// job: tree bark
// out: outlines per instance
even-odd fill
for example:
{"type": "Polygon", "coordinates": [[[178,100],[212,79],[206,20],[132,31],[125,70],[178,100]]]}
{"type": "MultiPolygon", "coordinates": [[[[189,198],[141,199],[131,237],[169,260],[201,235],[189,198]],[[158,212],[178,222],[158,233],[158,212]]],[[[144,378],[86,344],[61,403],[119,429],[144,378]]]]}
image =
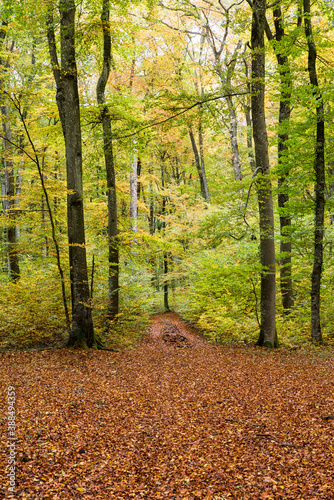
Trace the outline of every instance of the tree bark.
{"type": "Polygon", "coordinates": [[[109,262],[108,281],[109,294],[108,309],[108,319],[112,319],[116,318],[119,312],[119,250],[117,238],[118,232],[116,178],[113,153],[111,119],[109,109],[105,101],[105,89],[110,74],[111,62],[111,40],[109,20],[110,16],[110,0],[103,0],[101,19],[103,34],[103,65],[101,74],[97,84],[97,101],[101,109],[104,149],[104,154],[106,171],[108,202],[108,240],[109,254],[108,258],[109,262]]]}
{"type": "Polygon", "coordinates": [[[165,252],[163,257],[164,261],[164,275],[165,279],[163,288],[164,292],[164,306],[166,311],[168,312],[170,311],[169,302],[169,288],[167,280],[168,270],[169,254],[166,252],[165,252]]]}
{"type": "MultiPolygon", "coordinates": [[[[205,172],[204,157],[200,155],[197,146],[193,131],[191,126],[189,126],[188,129],[190,139],[194,155],[195,163],[197,171],[199,176],[200,182],[201,194],[204,200],[209,201],[209,193],[208,189],[206,176],[205,172]]],[[[203,147],[203,141],[202,144],[200,142],[200,148],[203,147]]]]}
{"type": "Polygon", "coordinates": [[[8,222],[7,232],[8,252],[9,273],[11,281],[15,282],[19,281],[20,277],[19,257],[18,252],[17,235],[15,211],[15,192],[16,182],[13,162],[11,158],[12,151],[12,147],[11,143],[12,139],[11,134],[11,129],[9,119],[9,109],[7,105],[1,106],[3,141],[3,158],[5,178],[3,203],[4,211],[7,212],[8,222]]]}
{"type": "MultiPolygon", "coordinates": [[[[291,74],[289,66],[288,56],[281,53],[278,45],[275,51],[278,64],[278,68],[280,77],[280,96],[279,119],[278,148],[278,170],[279,174],[278,181],[278,201],[280,221],[280,233],[281,237],[280,250],[282,256],[280,259],[280,280],[283,310],[285,314],[289,314],[294,305],[291,270],[292,263],[291,254],[291,217],[287,210],[287,205],[289,201],[288,180],[288,176],[289,172],[285,166],[285,160],[289,149],[287,143],[289,137],[288,130],[291,113],[291,108],[290,103],[291,99],[292,85],[291,74]]],[[[282,43],[285,35],[284,28],[282,24],[282,15],[281,8],[279,7],[273,10],[275,29],[275,38],[278,43],[282,43]]]]}
{"type": "Polygon", "coordinates": [[[249,80],[249,75],[248,62],[244,56],[243,60],[245,68],[245,74],[247,81],[247,88],[250,94],[245,96],[245,101],[243,104],[243,108],[246,122],[247,130],[247,145],[249,162],[252,172],[254,172],[256,168],[255,163],[252,136],[252,129],[251,106],[251,84],[249,80]]]}
{"type": "MultiPolygon", "coordinates": [[[[168,252],[164,251],[163,256],[163,264],[164,282],[163,286],[164,302],[164,306],[166,311],[170,311],[169,302],[169,286],[167,278],[168,272],[168,267],[169,257],[168,252]]],[[[162,219],[162,224],[161,228],[164,236],[165,235],[166,223],[166,212],[167,198],[163,193],[162,200],[162,207],[161,211],[162,219]]],[[[165,152],[161,156],[161,183],[162,189],[164,192],[165,184],[165,152]]]]}
{"type": "MultiPolygon", "coordinates": [[[[0,79],[0,91],[1,113],[2,124],[3,146],[4,181],[1,187],[3,211],[7,213],[8,225],[5,232],[8,246],[8,266],[10,279],[16,283],[20,278],[20,273],[18,249],[15,210],[16,207],[15,196],[16,181],[15,176],[14,165],[11,156],[12,152],[10,118],[9,107],[5,104],[4,93],[4,72],[6,72],[9,66],[9,62],[0,57],[0,66],[1,70],[0,79]]],[[[2,21],[0,29],[0,50],[2,49],[7,33],[8,21],[2,21]]]]}
{"type": "Polygon", "coordinates": [[[137,170],[138,162],[137,153],[138,152],[134,151],[134,157],[130,175],[130,228],[132,232],[137,233],[137,204],[138,206],[137,199],[137,170]]]}
{"type": "Polygon", "coordinates": [[[69,341],[69,345],[79,345],[84,348],[95,346],[93,323],[89,288],[85,238],[82,174],[82,149],[80,115],[75,46],[75,0],[59,0],[61,49],[61,64],[59,68],[52,16],[48,17],[48,41],[52,67],[57,89],[56,98],[65,142],[67,181],[67,216],[70,272],[72,307],[72,321],[69,341]]]}
{"type": "Polygon", "coordinates": [[[199,107],[199,118],[198,137],[199,147],[200,167],[201,171],[203,180],[203,185],[205,194],[205,198],[202,193],[203,198],[207,201],[211,200],[210,199],[209,191],[207,182],[205,165],[204,152],[203,127],[202,129],[202,104],[200,104],[199,107]]]}
{"type": "Polygon", "coordinates": [[[228,96],[226,97],[230,118],[230,141],[232,153],[232,163],[234,175],[235,180],[242,180],[242,176],[240,156],[238,142],[238,125],[235,107],[233,101],[232,97],[228,96]]]}
{"type": "Polygon", "coordinates": [[[252,49],[252,95],[251,99],[253,126],[253,134],[255,149],[255,157],[257,177],[257,187],[259,211],[260,243],[260,256],[262,269],[261,276],[261,326],[258,344],[268,347],[278,346],[276,334],[275,313],[275,255],[273,201],[269,165],[268,142],[266,125],[264,100],[265,94],[265,57],[264,36],[265,16],[266,4],[265,0],[254,0],[253,5],[251,45],[252,49]]]}
{"type": "Polygon", "coordinates": [[[316,48],[313,38],[311,16],[310,0],[303,0],[304,12],[304,20],[305,32],[308,48],[308,69],[310,82],[313,88],[313,93],[316,99],[316,115],[317,119],[316,136],[316,142],[314,168],[315,172],[315,218],[314,241],[314,258],[311,282],[311,331],[312,339],[319,343],[323,343],[321,328],[320,317],[321,295],[320,297],[323,263],[324,216],[325,206],[325,157],[324,159],[325,143],[324,107],[322,97],[318,82],[316,64],[317,55],[316,48]]]}

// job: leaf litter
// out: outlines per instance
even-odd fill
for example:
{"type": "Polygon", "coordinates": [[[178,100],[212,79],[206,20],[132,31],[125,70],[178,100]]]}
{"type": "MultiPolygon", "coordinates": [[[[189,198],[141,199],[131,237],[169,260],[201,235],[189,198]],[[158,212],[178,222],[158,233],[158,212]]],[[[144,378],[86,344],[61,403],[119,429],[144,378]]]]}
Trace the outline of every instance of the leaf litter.
{"type": "Polygon", "coordinates": [[[156,499],[173,500],[276,499],[333,500],[334,478],[334,425],[333,356],[322,358],[313,355],[284,349],[268,350],[252,346],[211,346],[174,313],[153,315],[148,335],[137,348],[119,352],[59,349],[54,351],[1,353],[1,406],[4,411],[1,421],[1,471],[4,476],[0,488],[0,498],[69,500],[74,499],[156,499]],[[7,443],[6,399],[8,385],[14,386],[16,393],[16,492],[11,498],[6,485],[7,443]]]}

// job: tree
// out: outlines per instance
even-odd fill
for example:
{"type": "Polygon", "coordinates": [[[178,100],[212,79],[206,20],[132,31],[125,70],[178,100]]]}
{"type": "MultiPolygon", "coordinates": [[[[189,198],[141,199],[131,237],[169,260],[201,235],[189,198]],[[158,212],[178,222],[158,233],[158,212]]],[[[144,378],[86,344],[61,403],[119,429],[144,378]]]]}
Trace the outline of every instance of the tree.
{"type": "Polygon", "coordinates": [[[264,100],[265,94],[265,52],[264,37],[266,4],[266,0],[247,1],[252,7],[252,29],[251,38],[252,60],[252,92],[251,101],[254,143],[255,147],[255,160],[257,180],[257,188],[259,212],[260,242],[261,280],[261,326],[258,344],[270,347],[277,346],[275,311],[275,298],[276,286],[274,224],[272,189],[270,177],[268,143],[265,113],[265,104],[264,100]]]}
{"type": "Polygon", "coordinates": [[[208,201],[210,199],[207,182],[206,175],[204,159],[203,148],[203,136],[201,123],[200,122],[199,133],[199,151],[198,149],[195,138],[193,130],[191,125],[188,126],[189,135],[194,155],[195,163],[196,167],[200,180],[201,193],[204,200],[208,201]]]}
{"type": "Polygon", "coordinates": [[[137,232],[137,218],[138,206],[137,202],[138,194],[138,161],[137,152],[135,148],[134,153],[133,161],[132,163],[130,177],[130,223],[131,231],[135,233],[137,232]]]}
{"type": "MultiPolygon", "coordinates": [[[[17,282],[20,278],[20,272],[18,250],[15,208],[16,183],[14,166],[12,156],[12,137],[10,119],[10,112],[5,91],[5,76],[8,71],[10,63],[0,56],[0,98],[2,126],[3,150],[4,180],[1,184],[2,204],[8,219],[8,226],[6,232],[6,237],[8,245],[8,260],[9,274],[12,281],[17,282]]],[[[6,37],[8,25],[8,21],[4,20],[0,28],[0,50],[1,52],[6,37]]]]}
{"type": "Polygon", "coordinates": [[[75,39],[75,14],[76,10],[74,0],[59,0],[60,28],[61,65],[59,67],[52,11],[50,7],[47,25],[47,31],[49,51],[53,73],[57,89],[56,99],[65,142],[67,182],[67,220],[72,308],[72,320],[69,345],[77,344],[85,348],[94,346],[95,344],[88,280],[88,274],[86,254],[82,176],[82,153],[80,111],[76,62],[75,39]]]}
{"type": "Polygon", "coordinates": [[[110,20],[110,4],[109,0],[103,0],[101,18],[103,34],[103,65],[96,89],[97,99],[100,109],[103,132],[104,155],[106,171],[108,204],[108,233],[109,271],[108,270],[109,292],[108,319],[114,319],[118,315],[119,309],[119,252],[117,238],[118,231],[117,222],[117,204],[116,179],[113,153],[111,119],[110,112],[105,100],[105,89],[110,74],[111,62],[111,40],[109,18],[110,20]]]}
{"type": "Polygon", "coordinates": [[[288,170],[286,166],[288,153],[289,127],[291,112],[292,79],[287,51],[284,46],[287,36],[284,29],[282,12],[280,4],[273,9],[273,14],[275,30],[274,36],[272,33],[269,25],[266,21],[265,31],[269,40],[275,39],[274,49],[277,61],[280,80],[280,92],[278,138],[278,204],[280,211],[280,235],[281,233],[280,248],[281,255],[280,262],[280,281],[282,298],[282,302],[284,313],[289,314],[293,307],[294,303],[291,270],[292,263],[291,254],[291,216],[288,210],[289,197],[288,180],[288,170]]]}
{"type": "MultiPolygon", "coordinates": [[[[230,30],[231,20],[231,10],[240,3],[233,3],[228,7],[224,6],[223,2],[219,1],[219,6],[215,5],[210,1],[206,1],[202,4],[197,5],[193,3],[186,2],[177,2],[175,7],[170,7],[162,3],[165,8],[174,11],[179,11],[183,13],[177,24],[184,26],[184,20],[187,19],[191,22],[195,23],[197,32],[187,26],[181,28],[173,26],[163,20],[162,23],[173,29],[185,33],[196,38],[200,37],[201,53],[204,40],[210,48],[213,58],[213,71],[218,77],[221,87],[225,94],[230,122],[229,132],[232,157],[232,166],[235,180],[242,180],[242,173],[240,155],[238,141],[238,126],[237,113],[231,90],[231,85],[237,61],[238,54],[242,45],[240,41],[237,42],[231,55],[230,55],[227,41],[230,30]],[[217,22],[217,12],[221,19],[217,22]]],[[[200,57],[199,62],[202,62],[200,57]]]]}
{"type": "Polygon", "coordinates": [[[320,317],[320,292],[323,263],[324,216],[325,206],[325,137],[324,108],[322,96],[318,81],[316,64],[317,58],[317,53],[312,30],[311,9],[310,0],[303,0],[305,33],[307,41],[308,51],[308,71],[313,93],[316,103],[316,141],[314,165],[315,179],[315,217],[314,240],[314,258],[311,282],[311,333],[313,340],[319,343],[323,342],[321,330],[320,317]]]}

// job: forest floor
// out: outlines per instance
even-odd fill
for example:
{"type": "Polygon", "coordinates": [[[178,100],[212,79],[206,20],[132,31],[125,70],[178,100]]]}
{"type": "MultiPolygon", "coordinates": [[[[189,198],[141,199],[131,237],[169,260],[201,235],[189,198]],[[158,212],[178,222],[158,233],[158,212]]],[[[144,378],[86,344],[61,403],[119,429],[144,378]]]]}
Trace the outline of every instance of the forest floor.
{"type": "Polygon", "coordinates": [[[149,333],[138,347],[121,352],[72,350],[64,349],[37,352],[9,351],[1,354],[0,377],[3,388],[0,404],[2,409],[1,428],[0,474],[4,474],[9,455],[8,443],[15,443],[16,461],[16,487],[14,495],[10,495],[5,477],[0,486],[0,499],[118,499],[211,500],[250,499],[333,500],[334,492],[334,420],[327,417],[334,414],[334,357],[328,353],[323,355],[285,349],[271,350],[250,346],[211,346],[174,313],[153,316],[149,333]],[[9,441],[6,416],[8,386],[15,387],[16,441],[9,441]]]}

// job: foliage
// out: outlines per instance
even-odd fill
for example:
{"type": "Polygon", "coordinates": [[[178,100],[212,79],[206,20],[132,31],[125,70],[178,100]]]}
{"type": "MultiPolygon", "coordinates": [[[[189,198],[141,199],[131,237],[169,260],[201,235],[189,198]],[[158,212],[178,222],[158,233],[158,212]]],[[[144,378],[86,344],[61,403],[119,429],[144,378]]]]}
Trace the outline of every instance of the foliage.
{"type": "MultiPolygon", "coordinates": [[[[93,291],[93,312],[97,334],[108,343],[128,343],[141,335],[151,312],[163,309],[163,286],[168,284],[171,306],[194,323],[213,341],[254,340],[257,335],[260,294],[258,212],[245,117],[251,56],[245,44],[238,54],[234,71],[227,85],[232,54],[239,40],[244,44],[249,38],[251,12],[245,3],[233,6],[229,12],[199,0],[194,5],[187,2],[114,2],[110,24],[113,62],[106,93],[112,119],[114,156],[117,180],[121,291],[121,311],[118,323],[105,334],[105,319],[108,298],[107,197],[100,118],[101,109],[96,104],[95,89],[102,62],[101,2],[81,3],[77,12],[77,53],[83,139],[85,221],[88,260],[91,268],[94,256],[93,291]],[[229,110],[223,95],[227,90],[236,94],[233,99],[238,121],[238,139],[243,179],[234,181],[231,156],[229,110]],[[131,235],[129,213],[129,176],[135,150],[141,162],[138,192],[138,234],[131,235]],[[189,136],[191,124],[197,143],[202,130],[203,154],[210,197],[210,203],[203,202],[189,136]],[[228,27],[226,43],[218,66],[208,39],[201,40],[200,32],[206,21],[218,44],[228,27]],[[168,274],[163,269],[164,255],[168,255],[168,274]]],[[[70,291],[67,268],[65,155],[45,37],[46,5],[25,0],[19,4],[4,2],[0,15],[9,21],[1,56],[9,68],[1,67],[1,104],[9,106],[13,146],[10,153],[17,185],[14,217],[3,210],[0,220],[2,345],[40,345],[63,339],[64,318],[49,219],[35,164],[30,159],[34,148],[42,165],[45,184],[51,200],[68,298],[70,291]],[[17,246],[22,274],[18,285],[9,282],[7,229],[14,225],[18,236],[17,246]],[[23,112],[32,143],[28,141],[17,107],[23,112]]],[[[297,25],[296,3],[287,1],[282,3],[287,36],[283,42],[272,41],[267,44],[267,116],[275,200],[277,196],[277,178],[288,172],[289,202],[285,209],[291,217],[291,230],[295,308],[289,318],[284,317],[280,302],[280,287],[277,279],[277,311],[278,335],[288,342],[304,343],[309,338],[310,284],[313,241],[315,114],[316,100],[307,79],[306,41],[302,27],[297,25]],[[293,82],[291,102],[293,110],[289,127],[288,153],[279,168],[277,164],[278,107],[279,83],[274,49],[290,56],[293,82]]],[[[332,136],[333,100],[333,56],[332,52],[333,14],[330,1],[321,1],[313,12],[321,89],[326,102],[325,110],[328,138],[332,136]]],[[[333,141],[327,140],[327,197],[325,261],[322,290],[322,320],[325,340],[331,341],[333,328],[332,283],[333,141]]],[[[280,240],[278,211],[276,206],[276,251],[280,240]]],[[[268,23],[273,27],[272,11],[268,10],[268,23]]],[[[1,169],[1,183],[5,183],[5,165],[1,169]]]]}
{"type": "MultiPolygon", "coordinates": [[[[16,498],[114,499],[143,498],[170,499],[174,497],[207,500],[231,499],[288,500],[331,497],[333,470],[333,420],[324,420],[333,415],[333,352],[283,349],[269,351],[251,346],[211,347],[174,314],[155,316],[147,340],[135,350],[123,352],[89,351],[66,349],[36,352],[0,352],[0,377],[3,384],[15,388],[15,408],[18,420],[16,431],[16,498]],[[176,344],[172,335],[185,339],[176,344]]],[[[4,471],[8,458],[7,419],[2,417],[0,421],[1,434],[0,465],[4,471]]],[[[0,496],[9,498],[5,477],[0,487],[0,496]]],[[[1,408],[7,408],[7,390],[0,393],[1,408]]]]}
{"type": "Polygon", "coordinates": [[[187,268],[182,271],[189,277],[188,284],[177,291],[177,300],[180,305],[178,309],[182,316],[190,320],[198,326],[210,340],[219,343],[242,339],[249,340],[254,339],[258,328],[257,322],[259,294],[259,267],[257,262],[256,247],[253,242],[246,241],[236,250],[235,245],[231,244],[227,246],[223,245],[213,250],[206,250],[197,254],[194,258],[187,262],[187,268]]]}

